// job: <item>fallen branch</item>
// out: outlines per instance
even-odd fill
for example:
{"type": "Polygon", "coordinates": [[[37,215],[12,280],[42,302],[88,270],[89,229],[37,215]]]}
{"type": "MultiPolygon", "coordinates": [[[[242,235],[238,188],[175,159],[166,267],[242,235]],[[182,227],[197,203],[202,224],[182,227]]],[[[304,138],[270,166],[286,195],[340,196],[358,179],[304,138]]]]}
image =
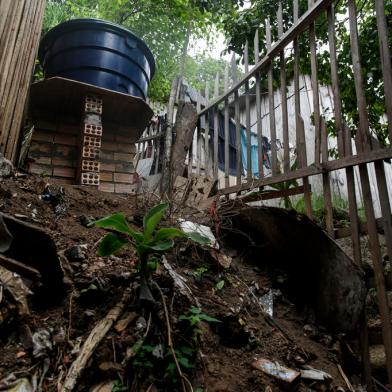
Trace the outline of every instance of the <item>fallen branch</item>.
{"type": "Polygon", "coordinates": [[[348,378],[344,372],[340,364],[337,364],[337,367],[342,377],[345,382],[347,387],[351,392],[355,392],[355,390],[354,388],[350,382],[348,378]]]}
{"type": "Polygon", "coordinates": [[[73,391],[80,375],[86,366],[88,361],[93,353],[95,349],[106,334],[123,311],[131,296],[131,291],[126,291],[121,299],[116,306],[112,308],[104,318],[98,322],[91,332],[87,339],[86,339],[78,356],[71,366],[64,381],[62,392],[69,392],[73,391]]]}

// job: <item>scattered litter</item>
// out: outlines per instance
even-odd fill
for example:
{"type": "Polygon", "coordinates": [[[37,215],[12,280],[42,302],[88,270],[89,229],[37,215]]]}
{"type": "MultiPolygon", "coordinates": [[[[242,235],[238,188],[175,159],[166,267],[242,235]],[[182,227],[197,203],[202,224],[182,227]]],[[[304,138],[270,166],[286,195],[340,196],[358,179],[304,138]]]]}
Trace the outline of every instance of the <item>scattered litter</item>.
{"type": "Polygon", "coordinates": [[[14,373],[10,373],[6,378],[0,380],[0,391],[13,392],[33,392],[37,391],[37,383],[36,376],[32,377],[32,381],[26,378],[17,379],[14,373]]]}
{"type": "Polygon", "coordinates": [[[210,227],[192,222],[190,221],[186,221],[183,219],[179,219],[181,229],[187,234],[190,234],[196,232],[203,236],[208,238],[210,240],[210,244],[208,246],[213,247],[211,248],[219,249],[219,245],[213,233],[212,232],[210,227]]]}
{"type": "Polygon", "coordinates": [[[273,300],[274,298],[273,291],[274,290],[270,289],[267,294],[266,294],[259,298],[259,301],[265,312],[271,317],[273,317],[273,300]]]}
{"type": "Polygon", "coordinates": [[[55,212],[59,216],[64,215],[67,211],[68,207],[65,201],[65,192],[62,186],[47,184],[43,192],[42,196],[42,200],[49,201],[53,207],[55,212]]]}
{"type": "Polygon", "coordinates": [[[30,312],[26,297],[32,293],[24,283],[19,275],[8,270],[0,266],[0,284],[11,296],[14,301],[17,305],[18,310],[18,314],[23,317],[24,316],[29,315],[30,312]]]}
{"type": "Polygon", "coordinates": [[[12,162],[7,159],[0,153],[0,177],[5,178],[12,176],[12,175],[14,171],[14,167],[12,163],[12,162]]]}
{"type": "Polygon", "coordinates": [[[217,260],[222,267],[226,269],[230,268],[232,262],[232,258],[231,257],[219,252],[215,252],[217,253],[212,253],[213,257],[217,260]]]}
{"type": "Polygon", "coordinates": [[[191,290],[187,284],[186,285],[187,280],[173,269],[167,260],[165,256],[162,256],[162,260],[161,260],[164,267],[167,271],[173,280],[174,281],[174,285],[177,287],[181,294],[188,298],[191,302],[193,302],[199,307],[201,307],[199,302],[198,300],[193,294],[191,290]]]}
{"type": "Polygon", "coordinates": [[[40,358],[45,357],[49,354],[47,353],[52,350],[53,346],[53,344],[51,338],[51,333],[46,329],[41,329],[39,330],[33,334],[32,338],[33,342],[33,356],[36,358],[40,358]]]}
{"type": "Polygon", "coordinates": [[[323,371],[316,369],[313,368],[309,366],[303,366],[303,369],[300,370],[301,376],[301,378],[316,381],[332,381],[332,376],[329,374],[323,371]]]}
{"type": "Polygon", "coordinates": [[[267,359],[257,359],[253,361],[252,366],[255,369],[260,370],[269,375],[279,380],[283,381],[287,383],[291,383],[294,381],[300,376],[299,372],[289,368],[287,368],[281,365],[276,361],[271,361],[267,359]]]}

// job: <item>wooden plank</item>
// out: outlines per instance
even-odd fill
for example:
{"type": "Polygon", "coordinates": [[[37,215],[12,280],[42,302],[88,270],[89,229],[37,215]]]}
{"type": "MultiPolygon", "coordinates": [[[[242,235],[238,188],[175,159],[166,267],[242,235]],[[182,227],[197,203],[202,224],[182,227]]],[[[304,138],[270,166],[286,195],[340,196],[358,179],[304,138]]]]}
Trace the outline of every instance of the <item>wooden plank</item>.
{"type": "MultiPolygon", "coordinates": [[[[201,126],[201,117],[199,117],[199,119],[196,130],[196,146],[194,146],[194,147],[196,151],[196,176],[199,176],[201,173],[201,157],[202,147],[201,126]]],[[[196,107],[197,112],[200,112],[201,104],[201,97],[199,92],[197,92],[197,96],[196,107]]]]}
{"type": "MultiPolygon", "coordinates": [[[[300,57],[299,40],[295,38],[293,43],[294,51],[294,89],[295,113],[297,158],[298,167],[301,168],[307,166],[306,139],[304,129],[304,123],[301,114],[300,85],[299,87],[300,69],[299,65],[300,57]]],[[[306,215],[312,220],[312,210],[310,186],[308,177],[302,178],[304,189],[304,200],[306,215]]],[[[293,0],[293,14],[294,24],[298,23],[299,13],[299,5],[298,0],[293,0]]]]}
{"type": "MultiPolygon", "coordinates": [[[[319,88],[318,75],[317,64],[316,41],[315,24],[313,21],[309,26],[309,43],[310,47],[311,67],[311,81],[313,100],[313,115],[315,131],[315,162],[317,165],[320,161],[321,139],[320,112],[319,88]]],[[[308,6],[309,8],[313,5],[313,0],[308,0],[308,6]]]]}
{"type": "MultiPolygon", "coordinates": [[[[214,129],[213,152],[213,161],[214,159],[213,168],[213,176],[214,180],[218,180],[218,163],[219,159],[218,155],[219,125],[219,108],[217,104],[213,109],[214,117],[214,129]]],[[[219,74],[218,72],[215,79],[214,94],[214,98],[216,98],[219,94],[219,74]]]]}
{"type": "MultiPolygon", "coordinates": [[[[268,70],[268,91],[269,113],[270,126],[271,148],[272,174],[275,175],[279,172],[278,168],[277,153],[276,132],[275,115],[274,92],[273,79],[273,65],[271,61],[268,70]]],[[[271,48],[272,37],[271,36],[271,28],[269,18],[266,21],[266,41],[267,49],[270,50],[271,48]]]]}
{"type": "Polygon", "coordinates": [[[295,24],[286,32],[283,35],[267,52],[265,56],[257,63],[253,69],[221,96],[213,100],[208,107],[204,108],[199,114],[201,114],[217,104],[222,102],[229,96],[233,94],[235,90],[239,89],[247,81],[256,74],[257,71],[261,71],[267,69],[272,59],[278,55],[281,50],[292,42],[301,33],[306,30],[311,23],[324,11],[329,7],[333,0],[319,0],[299,18],[295,24]]]}
{"type": "Polygon", "coordinates": [[[333,93],[334,110],[335,118],[335,124],[337,135],[338,148],[338,152],[340,157],[344,156],[345,151],[345,147],[342,109],[341,99],[338,76],[337,66],[336,43],[335,20],[335,15],[333,2],[327,12],[328,32],[329,48],[330,56],[332,89],[333,93]]]}
{"type": "MultiPolygon", "coordinates": [[[[259,71],[255,75],[255,82],[256,104],[257,130],[258,150],[258,162],[259,178],[263,178],[264,174],[263,151],[262,123],[261,112],[261,76],[259,71]]],[[[259,49],[259,31],[257,28],[254,39],[254,44],[255,62],[258,63],[260,50],[259,49]]]]}
{"type": "Polygon", "coordinates": [[[384,82],[385,102],[388,124],[389,141],[392,143],[392,76],[391,55],[389,47],[388,38],[388,31],[386,17],[385,4],[385,0],[375,0],[378,32],[381,62],[381,66],[383,73],[384,82]]]}
{"type": "MultiPolygon", "coordinates": [[[[205,175],[210,175],[210,164],[209,143],[209,135],[210,131],[209,112],[206,112],[205,119],[204,141],[205,143],[205,156],[204,163],[205,171],[205,175]]],[[[205,102],[206,106],[208,106],[209,98],[209,87],[207,82],[205,89],[205,102]]]]}
{"type": "MultiPolygon", "coordinates": [[[[246,128],[247,146],[246,150],[247,154],[247,178],[250,182],[253,176],[252,173],[252,168],[251,145],[251,135],[250,112],[250,105],[249,84],[248,80],[245,84],[245,118],[246,116],[245,122],[246,128]]],[[[249,47],[248,40],[246,40],[244,51],[244,65],[245,73],[249,73],[249,47]]]]}
{"type": "Polygon", "coordinates": [[[285,197],[297,195],[301,194],[305,191],[303,186],[297,186],[299,187],[294,187],[292,188],[275,191],[271,191],[259,192],[246,195],[239,197],[240,200],[245,203],[263,200],[268,200],[285,197]]]}
{"type": "Polygon", "coordinates": [[[297,180],[301,178],[321,174],[324,172],[328,172],[368,163],[379,160],[389,159],[392,158],[392,147],[361,153],[357,155],[342,158],[324,163],[317,166],[313,165],[297,169],[297,170],[258,180],[254,180],[250,183],[248,182],[244,183],[240,186],[234,186],[220,191],[221,194],[229,194],[265,186],[267,185],[276,184],[292,180],[297,180]]]}
{"type": "MultiPolygon", "coordinates": [[[[234,96],[235,119],[236,131],[236,149],[237,153],[236,160],[236,183],[237,185],[241,184],[242,180],[241,176],[242,172],[242,157],[241,152],[242,154],[241,141],[241,131],[240,112],[239,91],[235,91],[234,96]]],[[[237,70],[235,56],[235,54],[233,53],[231,61],[233,80],[235,83],[237,80],[236,72],[237,70]]]]}
{"type": "MultiPolygon", "coordinates": [[[[280,66],[280,88],[281,98],[282,120],[282,131],[283,139],[284,157],[283,168],[284,172],[290,171],[290,163],[289,140],[288,111],[287,104],[287,89],[286,72],[284,51],[283,49],[280,53],[279,68],[280,66]]],[[[280,0],[278,8],[278,13],[277,17],[278,21],[278,39],[284,34],[283,23],[283,18],[282,3],[280,0]]]]}
{"type": "MultiPolygon", "coordinates": [[[[225,137],[224,146],[224,160],[225,182],[225,188],[229,187],[230,183],[229,174],[229,166],[230,162],[229,151],[229,123],[230,119],[229,114],[229,102],[228,95],[224,103],[224,133],[225,137]]],[[[226,92],[229,87],[229,81],[228,68],[227,64],[225,69],[224,86],[226,92]]]]}
{"type": "MultiPolygon", "coordinates": [[[[335,124],[337,134],[338,150],[338,157],[352,156],[351,141],[351,133],[349,127],[344,127],[343,122],[342,106],[341,99],[337,66],[336,46],[335,17],[334,6],[333,2],[327,11],[328,33],[331,70],[331,76],[334,106],[335,124]]],[[[346,174],[350,220],[351,224],[351,236],[353,248],[354,261],[361,266],[361,252],[359,226],[359,221],[356,198],[354,170],[351,166],[346,169],[346,174]]]]}
{"type": "MultiPolygon", "coordinates": [[[[389,383],[392,383],[392,337],[391,314],[386,293],[383,264],[379,240],[378,236],[368,172],[366,165],[360,164],[359,169],[365,212],[368,229],[368,235],[374,270],[377,289],[378,306],[380,313],[382,325],[382,331],[384,346],[386,357],[386,365],[389,383]]],[[[355,0],[348,0],[348,4],[350,31],[351,52],[353,65],[354,78],[359,116],[359,136],[357,149],[360,151],[368,151],[371,146],[369,138],[369,126],[361,64],[357,24],[357,13],[355,0]]],[[[381,204],[388,201],[389,217],[390,213],[388,194],[385,194],[382,185],[377,181],[381,204]]],[[[385,176],[385,173],[380,171],[380,165],[375,165],[377,179],[379,180],[379,176],[385,176]]],[[[387,220],[385,220],[384,224],[388,224],[387,220]]]]}
{"type": "MultiPolygon", "coordinates": [[[[324,203],[326,223],[326,228],[329,235],[333,238],[334,236],[333,212],[332,201],[332,194],[331,190],[330,177],[328,172],[322,174],[323,188],[324,203]]],[[[323,163],[328,162],[328,140],[327,129],[326,124],[324,119],[322,117],[321,122],[321,134],[323,142],[322,145],[322,159],[323,163]]]]}

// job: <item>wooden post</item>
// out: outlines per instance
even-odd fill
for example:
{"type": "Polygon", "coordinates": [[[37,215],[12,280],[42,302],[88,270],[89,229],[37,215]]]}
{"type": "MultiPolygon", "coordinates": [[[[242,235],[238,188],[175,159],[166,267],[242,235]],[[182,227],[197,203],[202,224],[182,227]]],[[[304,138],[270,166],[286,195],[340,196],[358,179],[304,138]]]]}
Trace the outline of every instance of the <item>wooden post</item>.
{"type": "MultiPolygon", "coordinates": [[[[209,170],[210,165],[209,152],[209,141],[210,121],[209,112],[207,112],[205,116],[205,128],[204,132],[205,138],[205,157],[204,161],[205,171],[205,175],[208,176],[210,171],[209,170]]],[[[205,106],[207,107],[209,103],[209,87],[207,82],[205,89],[205,106]]]]}
{"type": "MultiPolygon", "coordinates": [[[[294,86],[295,108],[296,134],[296,138],[298,166],[300,168],[307,166],[306,140],[304,130],[304,123],[301,114],[300,89],[299,84],[300,71],[299,68],[299,43],[297,38],[293,40],[294,52],[294,86]]],[[[312,220],[312,211],[310,187],[308,177],[303,177],[304,195],[305,210],[308,217],[312,220]]],[[[298,0],[294,0],[293,7],[293,15],[294,23],[298,22],[299,12],[299,7],[298,0]]]]}
{"type": "MultiPolygon", "coordinates": [[[[241,152],[242,154],[241,143],[241,132],[240,113],[239,92],[237,89],[234,93],[235,118],[236,130],[236,149],[237,153],[236,160],[236,181],[237,185],[241,184],[242,178],[241,180],[242,168],[242,159],[241,152]]],[[[233,53],[231,61],[233,80],[236,84],[237,80],[236,70],[237,71],[236,65],[235,54],[233,53]]]]}
{"type": "MultiPolygon", "coordinates": [[[[218,153],[219,130],[219,109],[218,105],[215,105],[214,110],[214,129],[213,152],[214,159],[213,170],[213,174],[214,180],[218,180],[218,160],[219,162],[218,153]]],[[[219,74],[218,72],[215,79],[214,94],[214,99],[218,98],[219,94],[219,74]]]]}
{"type": "MultiPolygon", "coordinates": [[[[251,135],[250,112],[250,104],[249,85],[249,81],[245,81],[245,104],[246,126],[247,148],[247,179],[249,183],[253,178],[252,170],[251,144],[251,135]]],[[[244,65],[246,75],[249,71],[249,46],[247,40],[245,44],[244,55],[244,65]]]]}
{"type": "MultiPolygon", "coordinates": [[[[199,117],[196,130],[196,174],[198,177],[201,173],[201,150],[202,146],[201,133],[201,118],[199,117]]],[[[199,92],[197,92],[197,96],[196,107],[198,113],[200,112],[201,106],[201,97],[199,92]]]]}
{"type": "MultiPolygon", "coordinates": [[[[335,23],[334,7],[333,4],[328,9],[327,13],[328,27],[328,33],[331,69],[331,76],[333,96],[334,106],[335,123],[337,135],[338,147],[338,153],[340,158],[352,155],[351,142],[351,135],[350,130],[346,127],[344,127],[339,82],[337,68],[335,23]]],[[[351,235],[353,246],[354,261],[361,266],[360,230],[356,198],[354,171],[353,166],[346,169],[347,186],[348,192],[349,211],[351,227],[351,235]]]]}
{"type": "MultiPolygon", "coordinates": [[[[282,119],[282,131],[283,137],[284,155],[284,159],[283,166],[284,172],[290,171],[290,163],[289,140],[288,115],[287,102],[287,96],[286,92],[287,88],[286,77],[285,63],[284,48],[280,53],[280,87],[281,97],[282,119]]],[[[283,17],[282,4],[280,0],[278,10],[278,39],[282,36],[284,32],[283,27],[283,17]]]]}
{"type": "MultiPolygon", "coordinates": [[[[255,90],[256,94],[256,105],[257,127],[258,153],[258,161],[259,179],[263,178],[264,174],[263,159],[264,154],[263,149],[262,127],[261,108],[261,79],[260,72],[257,72],[255,77],[256,79],[255,85],[256,84],[255,90]]],[[[255,63],[257,64],[259,60],[259,29],[257,29],[255,35],[254,39],[254,43],[255,63]]]]}
{"type": "Polygon", "coordinates": [[[384,83],[385,100],[386,110],[388,120],[388,124],[389,140],[392,144],[392,76],[391,55],[388,42],[388,32],[386,18],[385,4],[385,0],[375,0],[378,31],[379,43],[380,51],[381,65],[383,73],[384,83]]]}
{"type": "MultiPolygon", "coordinates": [[[[320,119],[320,108],[319,95],[318,74],[317,65],[316,42],[315,24],[316,23],[312,22],[309,27],[309,39],[311,62],[311,81],[313,96],[313,112],[314,116],[315,136],[315,161],[316,165],[320,163],[321,134],[320,119]]],[[[313,4],[313,0],[308,0],[308,6],[310,9],[313,4]]]]}
{"type": "MultiPolygon", "coordinates": [[[[224,157],[225,179],[225,187],[229,187],[230,183],[229,174],[230,163],[229,150],[229,120],[230,122],[229,113],[229,102],[227,96],[224,102],[224,134],[225,138],[224,145],[224,157]]],[[[225,72],[224,85],[224,89],[226,93],[229,88],[228,66],[226,64],[225,72]]]]}
{"type": "Polygon", "coordinates": [[[32,76],[39,43],[46,0],[1,0],[0,15],[0,151],[7,158],[16,163],[17,159],[21,128],[25,111],[25,105],[32,76]]]}
{"type": "MultiPolygon", "coordinates": [[[[268,86],[269,108],[270,129],[271,145],[272,171],[272,175],[278,174],[277,147],[276,133],[275,116],[274,90],[273,85],[273,69],[272,58],[271,62],[268,68],[268,86]]],[[[266,39],[267,49],[270,50],[272,45],[271,28],[269,18],[266,21],[266,39]]]]}

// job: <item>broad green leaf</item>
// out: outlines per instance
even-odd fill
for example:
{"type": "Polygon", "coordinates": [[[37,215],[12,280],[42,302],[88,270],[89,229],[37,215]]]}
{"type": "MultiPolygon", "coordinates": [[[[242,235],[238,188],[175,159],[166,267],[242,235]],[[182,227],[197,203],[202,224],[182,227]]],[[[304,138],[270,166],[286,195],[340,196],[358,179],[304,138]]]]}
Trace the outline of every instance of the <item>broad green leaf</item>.
{"type": "Polygon", "coordinates": [[[225,282],[226,281],[222,280],[218,282],[215,286],[216,289],[218,290],[222,290],[224,286],[225,282]]]}
{"type": "Polygon", "coordinates": [[[106,257],[104,256],[109,256],[111,255],[120,249],[126,244],[130,242],[125,238],[119,236],[114,233],[108,233],[101,241],[99,244],[98,251],[99,256],[106,257]]]}
{"type": "Polygon", "coordinates": [[[170,239],[154,244],[155,245],[150,245],[151,249],[155,250],[156,251],[165,251],[173,247],[174,245],[174,241],[171,239],[170,239]]]}
{"type": "Polygon", "coordinates": [[[175,228],[160,228],[156,233],[153,238],[154,242],[158,242],[163,240],[172,239],[179,237],[186,237],[186,235],[182,230],[175,228]]]}
{"type": "Polygon", "coordinates": [[[212,322],[221,323],[221,321],[213,317],[207,315],[203,313],[201,314],[200,315],[200,319],[207,322],[212,322]]]}
{"type": "Polygon", "coordinates": [[[92,223],[89,226],[93,225],[101,228],[114,230],[123,233],[127,234],[133,237],[136,241],[140,241],[143,239],[143,235],[137,231],[133,230],[129,227],[127,222],[123,213],[117,213],[110,216],[103,218],[92,223]]]}
{"type": "Polygon", "coordinates": [[[197,232],[193,232],[191,233],[187,233],[188,238],[197,243],[203,245],[207,245],[211,243],[210,239],[202,235],[197,232]]]}
{"type": "Polygon", "coordinates": [[[162,218],[169,205],[168,203],[163,203],[155,206],[145,215],[143,220],[144,234],[145,239],[148,240],[151,238],[153,232],[158,224],[162,218]]]}

